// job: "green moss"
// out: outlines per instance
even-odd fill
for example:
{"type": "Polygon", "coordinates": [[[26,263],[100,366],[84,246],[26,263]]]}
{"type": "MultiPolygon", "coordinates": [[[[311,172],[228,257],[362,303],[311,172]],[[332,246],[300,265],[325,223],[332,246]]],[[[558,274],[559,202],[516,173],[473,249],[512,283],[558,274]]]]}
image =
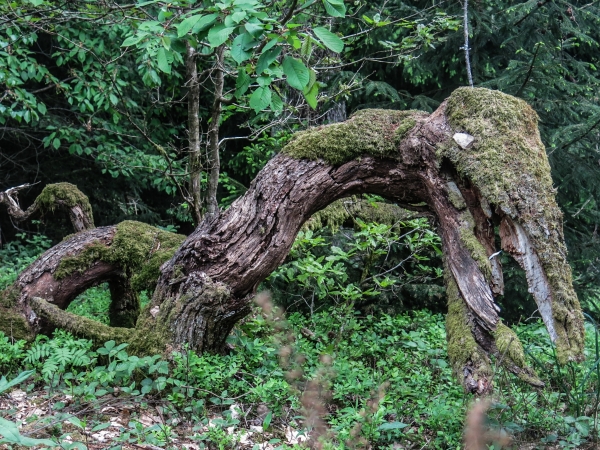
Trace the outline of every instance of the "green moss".
{"type": "Polygon", "coordinates": [[[333,165],[339,165],[366,154],[383,158],[396,158],[398,154],[398,145],[401,140],[416,124],[416,118],[424,113],[413,111],[401,111],[374,109],[360,110],[345,122],[323,126],[307,130],[296,134],[293,140],[281,151],[293,157],[300,159],[304,158],[313,160],[322,159],[333,165]]]}
{"type": "Polygon", "coordinates": [[[131,277],[131,286],[136,290],[153,289],[160,273],[160,267],[166,260],[170,259],[183,242],[185,236],[174,234],[140,222],[130,221],[124,221],[118,225],[111,245],[107,247],[99,242],[90,245],[77,256],[63,258],[54,274],[55,279],[62,279],[78,271],[82,272],[86,270],[97,261],[104,261],[118,266],[131,277]]]}
{"type": "Polygon", "coordinates": [[[12,337],[17,340],[23,339],[28,341],[33,339],[33,334],[25,318],[19,314],[12,308],[5,308],[4,306],[0,306],[0,331],[3,331],[6,336],[12,337]]]}
{"type": "Polygon", "coordinates": [[[136,333],[133,337],[130,348],[138,354],[152,354],[180,349],[183,344],[188,344],[190,348],[198,352],[214,352],[221,351],[224,343],[220,339],[225,337],[222,332],[225,317],[231,318],[230,306],[232,301],[238,302],[242,299],[234,299],[228,286],[220,282],[214,282],[203,273],[196,273],[188,276],[176,295],[167,288],[165,291],[157,291],[154,296],[152,304],[145,308],[137,322],[136,333]]]}
{"type": "Polygon", "coordinates": [[[448,344],[447,350],[449,359],[456,377],[462,380],[464,376],[463,369],[468,366],[474,368],[478,376],[490,376],[492,372],[487,355],[476,342],[471,330],[468,315],[468,309],[461,297],[456,283],[449,273],[448,269],[445,269],[448,304],[448,313],[446,317],[446,329],[448,344]]]}
{"type": "MultiPolygon", "coordinates": [[[[416,121],[414,117],[410,116],[405,116],[407,117],[403,118],[395,132],[395,141],[396,147],[414,127],[416,125],[416,121]]],[[[420,112],[416,112],[416,114],[421,114],[420,112]]]]}
{"type": "Polygon", "coordinates": [[[521,100],[500,92],[479,88],[462,88],[456,90],[447,101],[446,112],[450,124],[456,132],[466,132],[475,137],[474,144],[464,150],[451,141],[438,146],[438,157],[450,159],[462,177],[468,178],[479,190],[486,201],[520,223],[526,231],[536,249],[551,286],[553,297],[553,311],[558,337],[556,344],[559,360],[564,363],[582,358],[584,341],[583,318],[578,300],[572,286],[571,270],[567,262],[562,227],[562,215],[555,201],[550,168],[537,126],[538,116],[528,104],[521,100]]]}
{"type": "Polygon", "coordinates": [[[507,326],[500,322],[499,321],[497,328],[493,334],[500,356],[500,358],[507,358],[519,367],[526,367],[527,365],[522,344],[516,334],[507,326]]]}
{"type": "Polygon", "coordinates": [[[56,280],[62,279],[78,271],[83,272],[88,269],[97,261],[101,260],[106,261],[108,258],[109,248],[98,242],[96,242],[85,248],[79,255],[75,256],[64,257],[61,261],[53,275],[56,280]]]}
{"type": "Polygon", "coordinates": [[[22,315],[16,310],[17,300],[20,292],[12,286],[7,287],[4,291],[0,291],[0,330],[7,336],[11,336],[16,339],[20,339],[29,340],[33,339],[33,334],[28,323],[22,315]]]}
{"type": "Polygon", "coordinates": [[[474,234],[475,223],[471,214],[467,209],[461,213],[461,219],[465,225],[459,228],[459,233],[461,242],[465,248],[469,251],[471,256],[475,261],[488,282],[491,281],[491,273],[492,275],[491,265],[486,250],[474,234]]]}
{"type": "Polygon", "coordinates": [[[84,194],[74,185],[70,183],[63,182],[63,183],[50,184],[46,186],[36,200],[37,203],[42,212],[52,211],[56,208],[58,200],[62,202],[68,207],[80,206],[83,212],[92,222],[93,227],[93,215],[91,206],[88,197],[84,194]]]}
{"type": "Polygon", "coordinates": [[[535,386],[543,386],[544,384],[527,364],[523,347],[521,342],[517,335],[507,326],[500,321],[493,335],[498,352],[499,361],[510,370],[517,373],[517,376],[524,381],[535,386]]]}
{"type": "Polygon", "coordinates": [[[0,307],[10,308],[15,307],[19,292],[14,286],[10,286],[3,291],[0,291],[0,307]]]}
{"type": "Polygon", "coordinates": [[[537,126],[537,115],[526,102],[500,92],[479,88],[462,88],[456,90],[448,100],[446,111],[450,124],[457,131],[466,132],[475,137],[474,144],[465,150],[455,145],[446,148],[443,155],[452,161],[461,175],[468,177],[480,190],[485,198],[492,203],[510,210],[514,207],[508,194],[524,188],[535,197],[539,193],[553,193],[550,169],[537,126]]]}
{"type": "Polygon", "coordinates": [[[460,211],[466,209],[467,207],[466,203],[462,194],[456,183],[452,182],[448,182],[447,185],[448,197],[450,201],[455,208],[460,211]]]}
{"type": "Polygon", "coordinates": [[[339,199],[315,214],[305,223],[304,228],[312,230],[319,230],[325,227],[329,227],[333,232],[337,232],[343,224],[356,218],[363,220],[364,222],[384,224],[391,226],[398,226],[400,222],[415,217],[416,213],[404,209],[394,204],[381,202],[372,202],[358,196],[355,196],[347,198],[339,199]]]}
{"type": "Polygon", "coordinates": [[[97,345],[101,345],[110,340],[114,340],[118,343],[130,342],[135,332],[134,329],[111,327],[101,323],[63,310],[41,298],[34,297],[30,299],[30,305],[35,312],[40,316],[45,318],[55,326],[70,332],[77,336],[92,340],[97,345]]]}

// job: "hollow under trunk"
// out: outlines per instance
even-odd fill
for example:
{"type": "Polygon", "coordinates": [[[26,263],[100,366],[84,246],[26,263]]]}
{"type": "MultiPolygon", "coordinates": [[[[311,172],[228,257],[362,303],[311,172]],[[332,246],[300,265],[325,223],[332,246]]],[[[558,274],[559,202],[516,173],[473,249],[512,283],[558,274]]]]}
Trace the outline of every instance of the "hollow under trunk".
{"type": "MultiPolygon", "coordinates": [[[[247,313],[257,287],[286,257],[300,228],[311,216],[342,197],[372,192],[408,209],[426,209],[436,217],[444,251],[445,276],[449,307],[447,326],[449,356],[456,373],[467,390],[483,394],[491,388],[489,355],[496,354],[502,363],[521,378],[537,386],[541,383],[525,362],[522,346],[514,333],[500,321],[494,297],[503,291],[502,272],[495,248],[494,229],[499,224],[503,249],[515,257],[525,270],[529,284],[562,363],[583,358],[583,319],[573,288],[562,233],[561,214],[555,202],[549,167],[537,128],[537,116],[525,102],[501,93],[482,89],[459,89],[431,115],[413,111],[363,110],[344,122],[301,132],[257,175],[246,194],[220,215],[206,218],[180,246],[176,239],[132,222],[125,229],[135,248],[127,252],[117,225],[79,233],[46,253],[21,275],[9,294],[5,293],[4,307],[29,335],[59,326],[100,341],[109,337],[130,342],[132,350],[142,353],[169,351],[186,343],[196,351],[220,351],[234,324],[247,313]],[[159,279],[150,305],[141,312],[134,329],[114,328],[91,323],[61,310],[82,290],[116,273],[127,276],[135,287],[137,279],[159,279]],[[147,272],[145,260],[154,258],[153,269],[147,272]],[[164,249],[179,247],[172,258],[164,249]],[[161,255],[160,265],[155,254],[163,248],[161,255]]],[[[0,326],[7,332],[6,320],[0,326]]]]}

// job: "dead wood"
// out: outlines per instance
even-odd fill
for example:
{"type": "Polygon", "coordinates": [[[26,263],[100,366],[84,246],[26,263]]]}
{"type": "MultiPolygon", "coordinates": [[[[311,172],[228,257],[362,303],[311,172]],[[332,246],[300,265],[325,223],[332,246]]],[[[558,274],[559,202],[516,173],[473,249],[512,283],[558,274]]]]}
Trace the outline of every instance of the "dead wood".
{"type": "MultiPolygon", "coordinates": [[[[501,224],[502,247],[522,264],[542,317],[557,347],[561,363],[583,358],[583,315],[573,289],[562,233],[561,213],[556,205],[546,156],[537,129],[537,116],[525,102],[500,93],[483,89],[459,89],[431,115],[410,111],[364,110],[345,122],[301,132],[258,175],[245,194],[219,215],[209,215],[183,242],[145,225],[132,223],[81,232],[48,251],[19,277],[4,307],[23,322],[23,329],[30,335],[57,325],[99,341],[114,332],[114,339],[130,341],[132,350],[142,353],[169,351],[185,343],[197,351],[221,351],[234,324],[249,312],[250,301],[258,286],[286,257],[299,230],[310,217],[341,198],[364,193],[378,194],[403,208],[426,210],[436,219],[443,246],[448,305],[447,328],[449,357],[456,373],[466,390],[482,394],[492,389],[489,355],[496,355],[498,360],[521,378],[534,385],[542,384],[527,365],[519,338],[502,323],[494,297],[503,291],[501,265],[495,256],[494,225],[501,224]],[[123,333],[123,328],[93,327],[61,311],[83,289],[117,273],[135,285],[135,279],[158,280],[151,303],[139,316],[135,328],[123,333]],[[143,276],[146,265],[163,248],[152,269],[143,276]]],[[[0,328],[6,330],[6,320],[0,328]]]]}

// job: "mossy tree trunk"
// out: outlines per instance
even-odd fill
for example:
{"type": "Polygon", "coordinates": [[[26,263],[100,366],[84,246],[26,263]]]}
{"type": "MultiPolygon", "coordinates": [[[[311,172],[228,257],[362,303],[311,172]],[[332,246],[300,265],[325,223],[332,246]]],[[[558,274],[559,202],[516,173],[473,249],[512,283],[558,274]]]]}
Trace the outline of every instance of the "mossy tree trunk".
{"type": "MultiPolygon", "coordinates": [[[[69,301],[63,290],[31,289],[22,281],[16,288],[22,318],[34,332],[56,324],[101,341],[112,333],[117,339],[130,341],[133,350],[144,353],[171,350],[187,343],[197,351],[220,351],[234,324],[249,311],[250,302],[259,283],[284,261],[300,228],[311,216],[340,198],[363,193],[376,193],[408,209],[425,206],[436,217],[444,251],[445,276],[449,307],[447,326],[449,356],[458,377],[469,392],[485,393],[491,389],[490,355],[497,355],[499,361],[521,378],[535,385],[542,384],[526,364],[519,338],[501,322],[494,298],[503,291],[502,272],[495,248],[494,228],[500,224],[502,247],[524,265],[531,291],[558,350],[560,362],[581,359],[583,352],[583,319],[573,288],[562,235],[561,215],[554,201],[548,163],[537,130],[537,115],[523,102],[498,92],[481,89],[459,89],[432,114],[378,110],[361,111],[344,123],[321,127],[300,134],[258,174],[246,194],[220,215],[206,218],[161,268],[151,305],[141,313],[134,330],[89,325],[59,309],[69,301]]],[[[143,253],[151,254],[156,245],[149,237],[151,233],[140,224],[127,227],[127,238],[146,243],[132,253],[114,250],[120,257],[105,253],[116,244],[118,232],[94,230],[78,234],[45,254],[33,267],[46,260],[42,286],[57,286],[57,274],[64,276],[62,283],[84,285],[112,270],[104,264],[126,265],[129,258],[137,259],[128,275],[134,277],[145,268],[143,253]]]]}

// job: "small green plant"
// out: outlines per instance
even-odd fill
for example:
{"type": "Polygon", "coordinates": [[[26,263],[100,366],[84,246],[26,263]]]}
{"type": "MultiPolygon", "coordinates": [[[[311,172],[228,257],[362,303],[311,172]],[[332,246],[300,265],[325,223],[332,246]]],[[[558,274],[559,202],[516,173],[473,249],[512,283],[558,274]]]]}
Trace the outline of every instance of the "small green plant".
{"type": "Polygon", "coordinates": [[[4,335],[4,333],[0,331],[0,373],[9,374],[17,370],[20,366],[25,355],[25,348],[26,342],[22,340],[16,341],[4,335]]]}

